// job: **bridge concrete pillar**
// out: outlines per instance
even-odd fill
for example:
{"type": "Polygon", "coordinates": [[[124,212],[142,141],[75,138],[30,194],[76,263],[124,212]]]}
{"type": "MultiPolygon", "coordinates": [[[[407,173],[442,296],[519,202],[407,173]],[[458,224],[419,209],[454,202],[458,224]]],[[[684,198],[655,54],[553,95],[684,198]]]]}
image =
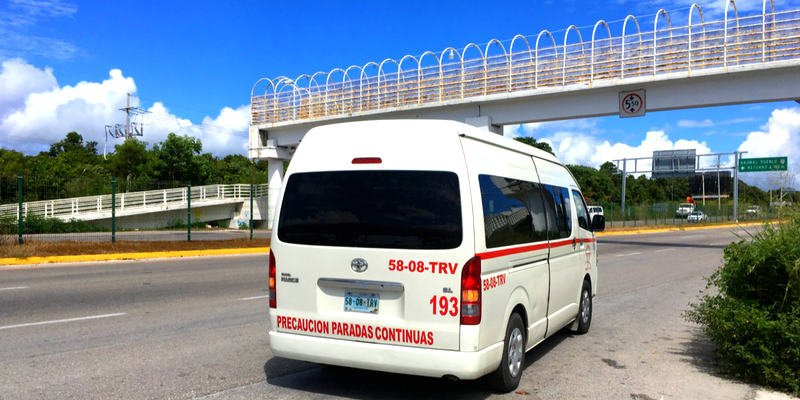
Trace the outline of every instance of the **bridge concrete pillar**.
{"type": "Polygon", "coordinates": [[[466,118],[464,122],[469,125],[485,129],[493,133],[502,135],[503,131],[502,126],[492,124],[492,120],[491,116],[480,116],[474,117],[466,118]]]}
{"type": "Polygon", "coordinates": [[[268,158],[268,195],[267,200],[268,204],[267,209],[267,225],[268,229],[273,229],[273,221],[283,182],[285,164],[284,160],[280,159],[268,158]]]}

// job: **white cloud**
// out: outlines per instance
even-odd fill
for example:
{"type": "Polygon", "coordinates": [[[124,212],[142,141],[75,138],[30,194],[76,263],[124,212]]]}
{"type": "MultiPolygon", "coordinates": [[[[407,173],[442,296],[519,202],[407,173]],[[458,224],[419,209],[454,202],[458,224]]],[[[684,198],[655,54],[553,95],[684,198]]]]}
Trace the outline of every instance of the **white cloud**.
{"type": "Polygon", "coordinates": [[[707,127],[711,127],[715,125],[711,119],[705,119],[703,120],[679,120],[676,124],[680,127],[686,128],[707,127]]]}
{"type": "MultiPolygon", "coordinates": [[[[0,90],[0,147],[18,150],[31,154],[46,149],[52,143],[62,139],[68,131],[76,131],[82,134],[85,141],[95,140],[102,146],[105,139],[105,125],[124,122],[124,113],[118,110],[125,105],[127,93],[136,93],[136,85],[132,77],[125,77],[119,69],[111,70],[107,79],[100,82],[80,82],[73,86],[59,86],[50,68],[42,70],[17,59],[5,62],[0,77],[0,89],[7,87],[14,90],[0,90]]],[[[244,153],[247,147],[247,136],[249,121],[249,107],[244,105],[234,109],[225,106],[215,117],[206,116],[200,125],[172,114],[162,103],[156,101],[142,118],[144,125],[144,141],[154,143],[164,140],[169,132],[197,137],[202,140],[204,151],[220,155],[235,153],[244,153]]],[[[109,151],[119,141],[110,138],[109,151]]],[[[132,105],[139,106],[139,99],[132,95],[132,105]]]]}
{"type": "MultiPolygon", "coordinates": [[[[742,157],[749,158],[787,156],[789,164],[788,169],[789,175],[794,177],[794,186],[800,185],[800,108],[788,108],[786,109],[777,109],[773,111],[767,123],[761,127],[762,130],[749,133],[745,141],[739,146],[738,150],[749,152],[742,157]]],[[[773,172],[766,173],[743,173],[739,176],[747,183],[757,185],[762,188],[773,186],[784,185],[791,182],[783,183],[777,182],[779,173],[773,172]]]]}
{"type": "Polygon", "coordinates": [[[0,66],[0,120],[9,113],[19,109],[24,106],[25,100],[28,94],[38,92],[50,90],[58,86],[56,80],[52,72],[52,69],[48,67],[43,70],[38,69],[28,64],[23,60],[18,58],[5,61],[0,66]]]}

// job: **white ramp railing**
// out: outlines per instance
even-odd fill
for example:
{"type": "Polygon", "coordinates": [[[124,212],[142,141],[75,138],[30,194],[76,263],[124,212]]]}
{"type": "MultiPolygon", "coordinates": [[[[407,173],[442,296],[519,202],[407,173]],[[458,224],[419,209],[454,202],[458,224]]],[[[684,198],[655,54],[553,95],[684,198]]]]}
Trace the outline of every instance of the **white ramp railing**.
{"type": "MultiPolygon", "coordinates": [[[[28,202],[22,204],[22,216],[34,215],[65,220],[74,219],[86,220],[110,217],[111,209],[111,194],[28,202]]],[[[117,193],[115,200],[115,212],[119,215],[126,215],[152,212],[183,207],[187,205],[187,187],[123,193],[117,193]]],[[[196,186],[191,188],[191,197],[192,207],[202,207],[207,205],[242,201],[250,197],[250,184],[217,184],[213,185],[196,186]]],[[[19,209],[19,204],[0,205],[0,215],[10,215],[17,218],[19,209]]],[[[253,186],[254,198],[266,197],[268,192],[266,183],[253,186]]]]}

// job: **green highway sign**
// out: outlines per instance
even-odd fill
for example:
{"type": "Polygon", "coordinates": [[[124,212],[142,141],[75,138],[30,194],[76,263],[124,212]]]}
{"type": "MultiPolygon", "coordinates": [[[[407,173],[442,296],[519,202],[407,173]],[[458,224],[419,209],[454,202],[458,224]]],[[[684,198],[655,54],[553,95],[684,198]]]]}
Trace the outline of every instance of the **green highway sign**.
{"type": "Polygon", "coordinates": [[[748,158],[739,160],[739,172],[752,172],[775,171],[786,171],[788,166],[788,157],[768,157],[766,158],[748,158]]]}

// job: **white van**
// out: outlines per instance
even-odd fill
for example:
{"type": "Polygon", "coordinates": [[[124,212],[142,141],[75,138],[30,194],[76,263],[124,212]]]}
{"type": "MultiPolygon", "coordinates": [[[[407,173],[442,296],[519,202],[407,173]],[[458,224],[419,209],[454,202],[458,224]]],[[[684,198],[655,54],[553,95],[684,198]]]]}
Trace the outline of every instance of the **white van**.
{"type": "MultiPolygon", "coordinates": [[[[591,323],[592,299],[597,289],[596,242],[584,200],[572,175],[553,155],[495,134],[453,121],[385,120],[330,125],[312,129],[304,138],[290,164],[275,216],[269,259],[270,348],[276,356],[328,364],[424,376],[474,379],[492,373],[491,382],[505,392],[518,387],[526,351],[567,325],[580,333],[587,332],[591,323]]],[[[605,220],[599,216],[593,223],[601,230],[605,220]]]]}
{"type": "Polygon", "coordinates": [[[588,206],[588,210],[590,217],[590,219],[593,219],[594,215],[600,215],[604,216],[604,211],[602,206],[588,206]]]}

